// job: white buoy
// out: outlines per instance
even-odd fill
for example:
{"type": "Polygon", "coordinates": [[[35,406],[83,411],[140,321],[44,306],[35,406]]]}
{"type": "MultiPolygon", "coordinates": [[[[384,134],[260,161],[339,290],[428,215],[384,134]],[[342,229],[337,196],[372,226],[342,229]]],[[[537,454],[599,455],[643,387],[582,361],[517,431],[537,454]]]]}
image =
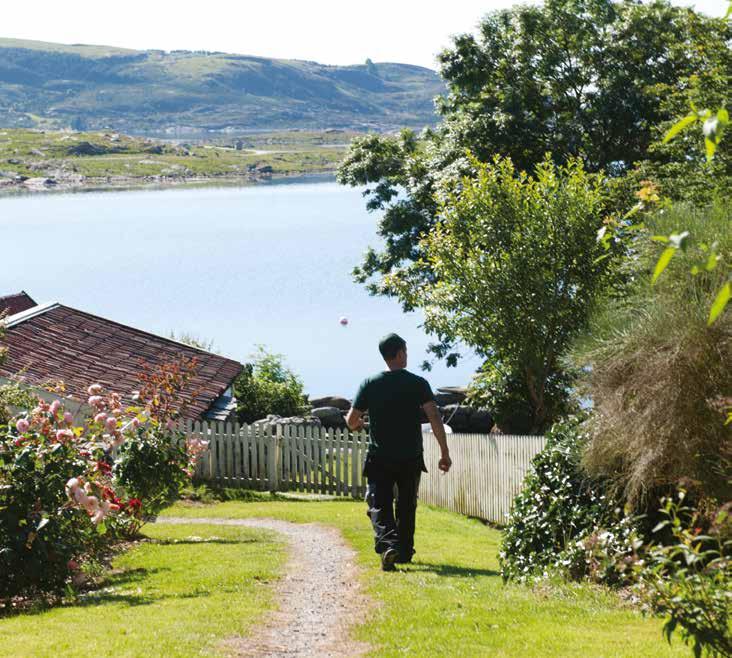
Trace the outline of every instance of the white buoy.
{"type": "Polygon", "coordinates": [[[347,326],[349,322],[348,318],[344,316],[342,317],[341,317],[339,321],[342,326],[347,326]]]}

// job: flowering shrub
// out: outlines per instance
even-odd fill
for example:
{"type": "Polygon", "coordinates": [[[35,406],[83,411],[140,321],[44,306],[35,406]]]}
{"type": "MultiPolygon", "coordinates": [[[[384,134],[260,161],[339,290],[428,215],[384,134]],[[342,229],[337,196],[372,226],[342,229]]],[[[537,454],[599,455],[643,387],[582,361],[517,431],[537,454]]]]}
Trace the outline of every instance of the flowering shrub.
{"type": "Polygon", "coordinates": [[[524,580],[548,575],[550,571],[561,571],[572,578],[591,575],[600,580],[617,580],[625,569],[624,562],[633,553],[636,540],[631,521],[625,518],[605,493],[600,482],[588,479],[580,467],[581,450],[586,440],[577,417],[554,425],[548,433],[546,448],[533,459],[531,472],[526,477],[522,491],[516,498],[504,532],[499,557],[504,580],[524,580]]]}
{"type": "Polygon", "coordinates": [[[99,547],[107,529],[102,520],[117,507],[113,484],[107,471],[98,467],[96,455],[101,452],[95,434],[72,427],[72,419],[59,402],[48,403],[40,401],[28,414],[9,424],[0,439],[0,596],[57,589],[62,585],[75,558],[99,547]]]}
{"type": "Polygon", "coordinates": [[[639,564],[637,570],[639,579],[637,588],[642,598],[651,609],[668,616],[663,631],[669,642],[675,630],[679,629],[683,642],[693,645],[694,655],[732,656],[732,631],[729,622],[732,605],[732,541],[729,537],[730,531],[729,503],[719,509],[708,533],[703,532],[704,523],[698,511],[685,505],[686,492],[681,488],[675,498],[665,498],[662,510],[663,518],[653,530],[657,533],[670,533],[663,543],[649,547],[645,562],[639,564]]]}
{"type": "Polygon", "coordinates": [[[186,368],[166,368],[159,376],[149,375],[140,391],[140,406],[124,409],[118,394],[106,392],[97,384],[88,387],[88,404],[94,412],[81,426],[75,426],[73,417],[58,400],[50,403],[42,401],[0,429],[0,597],[59,590],[72,570],[78,569],[79,559],[98,550],[111,538],[134,533],[145,519],[177,495],[195,465],[195,461],[207,447],[207,442],[196,439],[186,443],[171,431],[176,411],[171,400],[191,375],[194,364],[187,364],[186,368]]]}

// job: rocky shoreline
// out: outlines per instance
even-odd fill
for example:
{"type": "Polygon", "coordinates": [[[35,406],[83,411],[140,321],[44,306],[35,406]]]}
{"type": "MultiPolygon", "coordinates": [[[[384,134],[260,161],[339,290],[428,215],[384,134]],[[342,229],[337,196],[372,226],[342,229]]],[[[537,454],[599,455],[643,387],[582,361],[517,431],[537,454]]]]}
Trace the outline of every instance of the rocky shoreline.
{"type": "MultiPolygon", "coordinates": [[[[459,387],[443,387],[437,389],[435,400],[444,423],[455,433],[478,433],[487,434],[495,430],[493,417],[488,410],[472,408],[466,404],[466,389],[459,387]]],[[[284,417],[271,415],[259,420],[254,424],[275,427],[279,425],[290,425],[331,429],[346,429],[345,417],[351,406],[351,400],[340,396],[325,396],[310,400],[312,408],[308,416],[284,417]]],[[[421,422],[426,423],[427,419],[424,415],[421,422]]]]}
{"type": "Polygon", "coordinates": [[[280,181],[301,179],[305,181],[316,179],[331,180],[336,172],[301,173],[297,172],[289,174],[273,173],[269,171],[254,170],[246,174],[236,175],[221,175],[213,174],[205,176],[168,175],[136,176],[116,176],[89,177],[76,174],[51,175],[36,177],[30,177],[0,171],[0,197],[5,193],[12,194],[89,191],[115,191],[146,189],[165,189],[177,187],[232,186],[242,186],[280,181]]]}

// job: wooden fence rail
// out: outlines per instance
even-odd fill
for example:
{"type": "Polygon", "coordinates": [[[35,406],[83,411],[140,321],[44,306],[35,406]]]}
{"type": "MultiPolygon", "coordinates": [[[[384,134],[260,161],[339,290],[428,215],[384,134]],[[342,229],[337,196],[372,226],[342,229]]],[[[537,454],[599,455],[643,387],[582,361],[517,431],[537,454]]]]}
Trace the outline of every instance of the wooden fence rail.
{"type": "MultiPolygon", "coordinates": [[[[273,491],[294,491],[364,498],[366,491],[366,481],[362,474],[368,441],[367,433],[287,426],[274,429],[261,426],[188,421],[179,428],[189,437],[197,436],[211,443],[197,464],[196,478],[224,486],[273,491]]],[[[530,465],[531,459],[544,447],[544,438],[535,436],[453,434],[447,436],[454,465],[449,474],[441,474],[437,467],[439,449],[431,433],[424,434],[425,460],[429,473],[423,475],[419,495],[423,502],[498,523],[502,523],[530,465]]]]}

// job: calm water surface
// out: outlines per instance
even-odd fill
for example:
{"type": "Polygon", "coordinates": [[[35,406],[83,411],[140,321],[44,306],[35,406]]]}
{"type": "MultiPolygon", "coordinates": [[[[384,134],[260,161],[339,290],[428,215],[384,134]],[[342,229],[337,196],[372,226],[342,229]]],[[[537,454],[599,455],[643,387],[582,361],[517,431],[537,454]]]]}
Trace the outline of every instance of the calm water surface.
{"type": "MultiPolygon", "coordinates": [[[[0,228],[5,259],[0,295],[24,289],[39,302],[56,301],[161,335],[184,332],[214,341],[217,351],[244,361],[257,343],[284,354],[289,365],[302,376],[311,395],[332,394],[352,395],[361,378],[383,366],[376,346],[379,336],[394,330],[409,342],[410,368],[417,371],[428,342],[417,314],[403,314],[395,301],[370,297],[349,275],[368,245],[376,244],[375,227],[378,217],[365,211],[361,192],[331,183],[307,183],[234,187],[17,196],[0,199],[0,228]],[[350,319],[347,328],[338,324],[341,315],[350,319]]],[[[434,386],[464,384],[478,363],[474,357],[456,369],[437,366],[427,376],[434,386]]]]}

